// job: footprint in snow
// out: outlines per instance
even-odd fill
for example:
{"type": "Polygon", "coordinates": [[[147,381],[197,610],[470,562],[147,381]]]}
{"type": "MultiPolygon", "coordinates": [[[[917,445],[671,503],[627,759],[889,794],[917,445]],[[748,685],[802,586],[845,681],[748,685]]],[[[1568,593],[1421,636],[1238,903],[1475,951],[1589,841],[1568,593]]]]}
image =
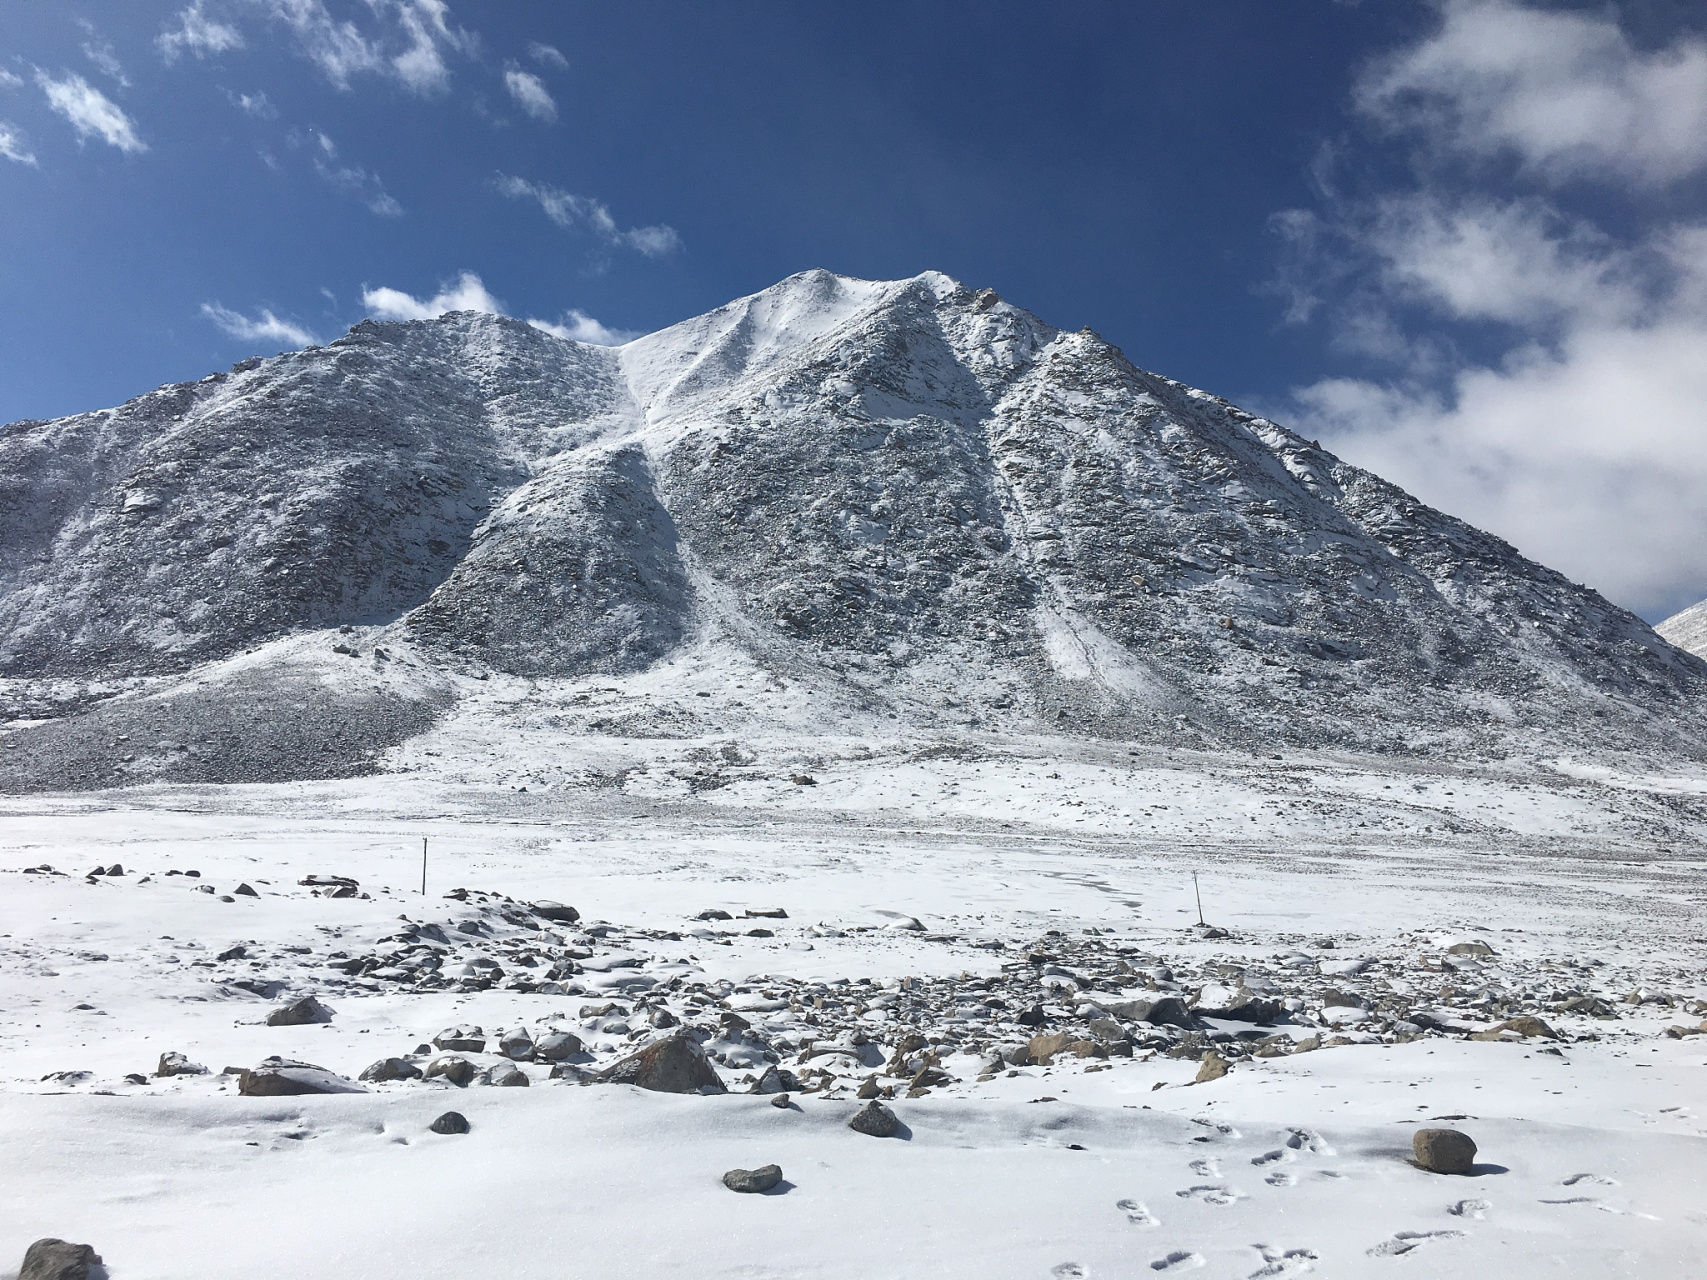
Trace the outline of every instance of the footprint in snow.
{"type": "Polygon", "coordinates": [[[1449,1213],[1455,1216],[1480,1220],[1484,1219],[1488,1210],[1492,1207],[1491,1202],[1484,1199],[1465,1199],[1457,1202],[1448,1208],[1449,1213]]]}
{"type": "Polygon", "coordinates": [[[1126,1212],[1129,1223],[1142,1228],[1152,1228],[1160,1225],[1159,1220],[1151,1213],[1143,1202],[1132,1199],[1122,1199],[1116,1203],[1116,1208],[1126,1212]]]}
{"type": "Polygon", "coordinates": [[[1303,1151],[1311,1154],[1329,1156],[1337,1154],[1321,1135],[1309,1130],[1301,1129],[1292,1129],[1286,1143],[1287,1147],[1295,1151],[1303,1151]]]}
{"type": "Polygon", "coordinates": [[[1248,1280],[1267,1280],[1267,1278],[1297,1275],[1309,1270],[1311,1264],[1319,1257],[1314,1251],[1303,1248],[1279,1251],[1261,1244],[1253,1246],[1261,1253],[1264,1265],[1250,1274],[1248,1280]]]}
{"type": "Polygon", "coordinates": [[[1593,1185],[1608,1186],[1618,1186],[1617,1181],[1591,1173],[1579,1173],[1563,1179],[1561,1185],[1570,1187],[1585,1183],[1593,1185]]]}
{"type": "Polygon", "coordinates": [[[1197,1199],[1208,1204],[1224,1206],[1229,1205],[1244,1197],[1242,1193],[1223,1184],[1203,1184],[1175,1192],[1177,1197],[1197,1199]]]}
{"type": "Polygon", "coordinates": [[[1074,1262],[1064,1262],[1051,1269],[1050,1275],[1056,1280],[1082,1280],[1090,1274],[1081,1264],[1074,1262]]]}
{"type": "Polygon", "coordinates": [[[1190,1171],[1195,1175],[1201,1177],[1211,1177],[1218,1176],[1220,1172],[1219,1161],[1213,1158],[1206,1158],[1192,1161],[1189,1166],[1190,1171]]]}
{"type": "Polygon", "coordinates": [[[1163,1258],[1153,1261],[1149,1265],[1153,1271],[1165,1273],[1179,1272],[1203,1267],[1207,1263],[1201,1254],[1186,1250],[1178,1250],[1169,1253],[1163,1258]]]}
{"type": "Polygon", "coordinates": [[[1251,1159],[1250,1163],[1254,1166],[1261,1167],[1272,1163],[1296,1160],[1297,1156],[1294,1152],[1286,1149],[1277,1149],[1262,1154],[1251,1159]]]}
{"type": "Polygon", "coordinates": [[[1466,1233],[1458,1230],[1441,1230],[1420,1232],[1398,1232],[1391,1238],[1367,1251],[1370,1257],[1387,1257],[1402,1256],[1434,1240],[1465,1237],[1466,1233]]]}
{"type": "Polygon", "coordinates": [[[1277,1170],[1266,1177],[1265,1182],[1269,1185],[1278,1187],[1296,1185],[1298,1180],[1295,1175],[1282,1171],[1277,1170]]]}

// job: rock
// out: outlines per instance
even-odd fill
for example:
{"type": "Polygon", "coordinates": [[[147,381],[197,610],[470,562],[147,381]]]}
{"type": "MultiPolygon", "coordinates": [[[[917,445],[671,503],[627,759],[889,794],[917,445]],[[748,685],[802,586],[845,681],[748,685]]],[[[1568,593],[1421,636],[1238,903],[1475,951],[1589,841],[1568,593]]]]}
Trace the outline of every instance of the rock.
{"type": "Polygon", "coordinates": [[[659,1006],[652,1009],[648,1014],[648,1022],[654,1029],[667,1030],[681,1025],[680,1020],[666,1008],[659,1006]]]}
{"type": "Polygon", "coordinates": [[[794,1073],[773,1064],[767,1067],[759,1077],[749,1088],[749,1093],[762,1094],[773,1094],[798,1090],[799,1082],[794,1073]]]}
{"type": "Polygon", "coordinates": [[[583,1047],[582,1039],[570,1032],[554,1032],[545,1036],[534,1045],[535,1057],[546,1061],[557,1062],[582,1052],[583,1047]]]}
{"type": "Polygon", "coordinates": [[[316,1065],[275,1057],[268,1057],[256,1068],[239,1072],[239,1094],[243,1096],[265,1097],[368,1092],[356,1083],[316,1065]]]}
{"type": "Polygon", "coordinates": [[[389,1057],[377,1061],[361,1072],[359,1080],[371,1082],[380,1082],[419,1079],[423,1071],[405,1058],[389,1057]]]}
{"type": "Polygon", "coordinates": [[[434,1047],[442,1051],[484,1053],[486,1043],[485,1034],[480,1026],[458,1025],[441,1031],[433,1040],[434,1047]]]}
{"type": "Polygon", "coordinates": [[[526,1087],[530,1085],[529,1077],[511,1062],[505,1062],[489,1067],[482,1077],[483,1083],[490,1086],[503,1087],[526,1087]]]}
{"type": "Polygon", "coordinates": [[[1027,1046],[1027,1062],[1032,1065],[1049,1066],[1055,1054],[1065,1051],[1076,1038],[1067,1031],[1049,1034],[1043,1034],[1032,1037],[1027,1046]]]}
{"type": "Polygon", "coordinates": [[[924,932],[926,927],[915,917],[903,917],[903,918],[895,920],[884,926],[886,930],[897,931],[924,932]]]}
{"type": "Polygon", "coordinates": [[[875,1074],[867,1077],[860,1085],[856,1091],[856,1097],[862,1100],[876,1098],[881,1092],[881,1086],[878,1085],[875,1074]]]}
{"type": "Polygon", "coordinates": [[[458,1087],[466,1087],[474,1077],[475,1065],[464,1058],[454,1055],[444,1055],[429,1062],[424,1072],[424,1078],[429,1079],[441,1077],[458,1087]]]}
{"type": "Polygon", "coordinates": [[[116,863],[109,866],[104,873],[109,876],[121,876],[125,875],[125,871],[121,864],[116,863]]]}
{"type": "Polygon", "coordinates": [[[576,923],[580,918],[580,913],[574,907],[549,900],[543,900],[533,903],[533,912],[544,919],[564,923],[576,923]]]}
{"type": "Polygon", "coordinates": [[[1447,949],[1447,954],[1465,956],[1493,957],[1495,953],[1488,944],[1478,941],[1468,941],[1451,945],[1447,949]]]}
{"type": "Polygon", "coordinates": [[[612,1064],[594,1078],[600,1082],[632,1084],[649,1090],[677,1093],[725,1093],[726,1089],[698,1042],[684,1032],[675,1032],[612,1064]]]}
{"type": "Polygon", "coordinates": [[[247,958],[246,947],[241,944],[237,944],[216,955],[216,961],[223,962],[247,958]]]}
{"type": "Polygon", "coordinates": [[[1199,1070],[1193,1082],[1200,1084],[1223,1078],[1228,1072],[1231,1064],[1214,1051],[1207,1051],[1201,1057],[1199,1070]]]}
{"type": "Polygon", "coordinates": [[[785,1109],[790,1106],[790,1095],[785,1093],[772,1096],[771,1105],[778,1108],[785,1109]]]}
{"type": "Polygon", "coordinates": [[[870,1101],[849,1120],[848,1127],[859,1133],[881,1138],[891,1136],[895,1133],[899,1123],[893,1111],[874,1099],[870,1101]]]}
{"type": "Polygon", "coordinates": [[[1560,1039],[1558,1033],[1540,1018],[1532,1015],[1518,1015],[1490,1029],[1496,1032],[1514,1032],[1521,1036],[1560,1039]]]}
{"type": "Polygon", "coordinates": [[[1029,1009],[1017,1016],[1015,1020],[1019,1025],[1033,1027],[1043,1025],[1047,1019],[1041,1005],[1034,1004],[1029,1009]]]}
{"type": "Polygon", "coordinates": [[[529,1032],[524,1028],[516,1028],[503,1034],[498,1043],[498,1051],[507,1057],[517,1060],[524,1060],[532,1057],[535,1051],[534,1043],[529,1032]]]}
{"type": "Polygon", "coordinates": [[[1139,999],[1111,1003],[1106,1011],[1113,1017],[1129,1021],[1142,1021],[1157,1025],[1172,1025],[1192,1030],[1194,1022],[1184,1003],[1175,997],[1166,996],[1155,999],[1139,999]]]}
{"type": "Polygon", "coordinates": [[[267,1017],[266,1025],[275,1027],[305,1025],[331,1022],[334,1012],[314,997],[310,996],[273,1010],[267,1017]]]}
{"type": "Polygon", "coordinates": [[[1441,1128],[1418,1129],[1413,1136],[1414,1163],[1422,1169],[1443,1174],[1468,1174],[1472,1170],[1477,1147],[1473,1140],[1460,1131],[1441,1128]]]}
{"type": "Polygon", "coordinates": [[[158,1077],[170,1077],[182,1075],[202,1075],[208,1073],[208,1068],[204,1065],[190,1061],[184,1054],[170,1050],[160,1056],[155,1074],[158,1077]]]}
{"type": "Polygon", "coordinates": [[[1361,996],[1334,988],[1328,988],[1322,992],[1322,1004],[1324,1008],[1344,1007],[1351,1008],[1364,1008],[1366,1003],[1361,996]]]}
{"type": "Polygon", "coordinates": [[[90,1280],[91,1268],[100,1265],[102,1260],[90,1245],[70,1243],[56,1238],[46,1238],[35,1241],[27,1248],[17,1280],[90,1280]]]}
{"type": "Polygon", "coordinates": [[[233,891],[233,895],[258,898],[258,893],[255,889],[245,882],[238,885],[233,891]]]}
{"type": "Polygon", "coordinates": [[[1192,1011],[1199,1016],[1260,1023],[1270,1022],[1281,1015],[1281,1006],[1278,1001],[1261,998],[1243,985],[1233,988],[1213,984],[1203,989],[1197,1007],[1192,1011]]]}
{"type": "Polygon", "coordinates": [[[733,1191],[743,1193],[761,1193],[769,1191],[776,1187],[782,1180],[782,1172],[779,1165],[771,1164],[754,1170],[740,1169],[732,1169],[725,1173],[722,1180],[725,1186],[733,1191]]]}
{"type": "Polygon", "coordinates": [[[723,910],[714,908],[700,912],[695,918],[702,921],[727,921],[732,919],[731,913],[723,910]]]}
{"type": "Polygon", "coordinates": [[[1113,1018],[1105,1017],[1092,1018],[1088,1025],[1090,1030],[1097,1038],[1106,1042],[1115,1042],[1126,1038],[1126,1034],[1122,1024],[1113,1018]]]}
{"type": "Polygon", "coordinates": [[[788,918],[785,910],[779,907],[769,908],[749,908],[744,911],[745,918],[759,918],[782,919],[788,918]]]}
{"type": "Polygon", "coordinates": [[[435,1119],[429,1127],[432,1132],[443,1135],[456,1135],[470,1133],[469,1121],[460,1113],[455,1111],[448,1111],[435,1119]]]}

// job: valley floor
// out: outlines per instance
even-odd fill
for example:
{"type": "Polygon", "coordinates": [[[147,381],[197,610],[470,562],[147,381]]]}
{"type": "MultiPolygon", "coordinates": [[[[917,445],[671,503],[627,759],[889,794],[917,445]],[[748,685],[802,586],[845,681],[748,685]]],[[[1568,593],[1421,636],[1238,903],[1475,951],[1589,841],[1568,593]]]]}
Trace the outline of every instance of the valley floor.
{"type": "Polygon", "coordinates": [[[0,1142],[12,1175],[0,1206],[0,1275],[43,1235],[93,1243],[116,1280],[556,1274],[765,1278],[1255,1276],[1682,1276],[1707,1268],[1707,1035],[1689,1035],[1707,1015],[1707,880],[1695,779],[1627,776],[1563,765],[1448,770],[1347,761],[1149,754],[1056,744],[863,750],[805,742],[768,760],[652,742],[535,756],[529,781],[440,765],[431,736],[401,751],[390,776],[263,787],[159,786],[0,800],[0,1142]],[[499,1033],[569,1031],[584,1048],[560,1067],[523,1055],[526,1089],[401,1080],[332,1096],[240,1097],[234,1068],[282,1055],[353,1079],[379,1058],[409,1057],[452,1025],[480,1026],[487,1046],[463,1055],[484,1072],[500,1066],[499,1033]],[[730,1093],[695,1097],[582,1081],[675,1022],[696,1030],[730,1093]],[[1426,1123],[1463,1129],[1481,1148],[1471,1176],[1432,1175],[1408,1163],[1413,1130],[1426,1123]],[[1211,1015],[1190,1030],[1145,1021],[1132,1004],[1173,996],[1206,1010],[1244,994],[1282,1008],[1267,1024],[1211,1015]],[[861,1087],[882,1089],[903,1127],[885,1140],[849,1130],[861,1087]],[[721,1174],[776,1162],[786,1180],[770,1195],[733,1194],[721,1174]],[[332,1009],[331,1022],[268,1027],[268,1011],[310,994],[332,1009]],[[1084,1048],[1028,1064],[1028,1040],[1058,1030],[1084,1048]],[[160,1055],[176,1052],[209,1071],[156,1077],[160,1055]],[[452,1108],[472,1132],[441,1137],[427,1124],[452,1108]],[[357,880],[361,897],[318,896],[328,875],[357,880]],[[543,900],[575,905],[575,924],[535,914],[543,900]],[[1231,1064],[1223,1077],[1195,1084],[1205,1053],[1231,1064]],[[1527,1015],[1552,1035],[1497,1029],[1527,1015]]]}

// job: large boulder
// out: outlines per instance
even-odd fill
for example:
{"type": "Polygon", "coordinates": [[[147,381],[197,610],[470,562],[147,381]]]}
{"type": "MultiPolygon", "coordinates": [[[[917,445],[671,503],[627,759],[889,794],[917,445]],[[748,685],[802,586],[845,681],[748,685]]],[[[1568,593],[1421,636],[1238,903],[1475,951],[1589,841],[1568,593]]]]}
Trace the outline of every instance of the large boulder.
{"type": "Polygon", "coordinates": [[[359,1080],[371,1082],[382,1082],[418,1079],[422,1077],[422,1070],[407,1059],[398,1057],[389,1057],[377,1061],[360,1073],[359,1080]]]}
{"type": "Polygon", "coordinates": [[[534,913],[544,919],[562,923],[576,923],[580,918],[580,913],[574,907],[549,900],[543,900],[533,903],[534,913]]]}
{"type": "Polygon", "coordinates": [[[266,1025],[275,1027],[305,1025],[331,1022],[334,1012],[311,995],[273,1010],[266,1019],[266,1025]]]}
{"type": "Polygon", "coordinates": [[[256,1068],[239,1072],[239,1093],[244,1096],[267,1097],[318,1094],[363,1093],[368,1092],[357,1083],[317,1065],[294,1061],[274,1056],[266,1059],[256,1068]]]}
{"type": "Polygon", "coordinates": [[[469,1025],[459,1025],[444,1029],[433,1040],[433,1046],[441,1051],[454,1052],[484,1052],[486,1042],[484,1030],[479,1026],[469,1025]]]}
{"type": "Polygon", "coordinates": [[[698,1042],[684,1032],[677,1032],[654,1042],[615,1063],[594,1077],[599,1082],[632,1084],[649,1090],[677,1093],[723,1093],[727,1090],[698,1042]]]}
{"type": "Polygon", "coordinates": [[[90,1280],[91,1268],[100,1265],[102,1260],[90,1245],[70,1243],[56,1238],[46,1238],[35,1241],[28,1247],[17,1280],[90,1280]]]}
{"type": "Polygon", "coordinates": [[[535,1043],[534,1052],[536,1057],[545,1061],[558,1062],[583,1051],[583,1041],[573,1033],[557,1031],[548,1034],[535,1043]]]}
{"type": "Polygon", "coordinates": [[[1195,1025],[1193,1018],[1182,1001],[1172,995],[1154,998],[1143,998],[1125,1001],[1113,1002],[1106,1006],[1106,1011],[1114,1017],[1122,1020],[1147,1022],[1156,1025],[1171,1025],[1191,1030],[1195,1025]]]}
{"type": "Polygon", "coordinates": [[[1198,1016],[1267,1024],[1280,1016],[1283,1007],[1278,1001],[1261,997],[1242,984],[1234,988],[1219,984],[1211,984],[1203,987],[1193,1012],[1198,1016]]]}
{"type": "Polygon", "coordinates": [[[208,1069],[205,1065],[191,1061],[182,1052],[168,1051],[160,1056],[155,1075],[162,1078],[184,1075],[207,1075],[208,1069]]]}
{"type": "Polygon", "coordinates": [[[475,1065],[465,1058],[454,1055],[445,1055],[434,1059],[428,1063],[424,1073],[425,1079],[444,1078],[450,1083],[459,1087],[466,1087],[475,1076],[475,1065]]]}

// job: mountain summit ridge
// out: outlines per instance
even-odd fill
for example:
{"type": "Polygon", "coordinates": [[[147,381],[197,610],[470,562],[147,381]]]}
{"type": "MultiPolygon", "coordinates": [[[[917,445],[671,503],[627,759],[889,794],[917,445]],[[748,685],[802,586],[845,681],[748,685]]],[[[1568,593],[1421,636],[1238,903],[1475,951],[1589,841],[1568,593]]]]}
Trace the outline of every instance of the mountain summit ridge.
{"type": "Polygon", "coordinates": [[[115,409],[0,428],[0,672],[11,717],[68,711],[120,687],[150,698],[198,669],[283,640],[352,626],[418,656],[443,701],[476,668],[546,682],[643,671],[708,638],[849,692],[836,714],[931,725],[1040,726],[1135,740],[1431,752],[1596,747],[1701,753],[1707,662],[1671,647],[1635,616],[1269,420],[1137,366],[1092,332],[1070,333],[937,272],[881,283],[813,271],[616,348],[588,346],[483,312],[357,326],[339,340],[150,393],[115,409]],[[949,715],[927,686],[960,680],[949,715]]]}

